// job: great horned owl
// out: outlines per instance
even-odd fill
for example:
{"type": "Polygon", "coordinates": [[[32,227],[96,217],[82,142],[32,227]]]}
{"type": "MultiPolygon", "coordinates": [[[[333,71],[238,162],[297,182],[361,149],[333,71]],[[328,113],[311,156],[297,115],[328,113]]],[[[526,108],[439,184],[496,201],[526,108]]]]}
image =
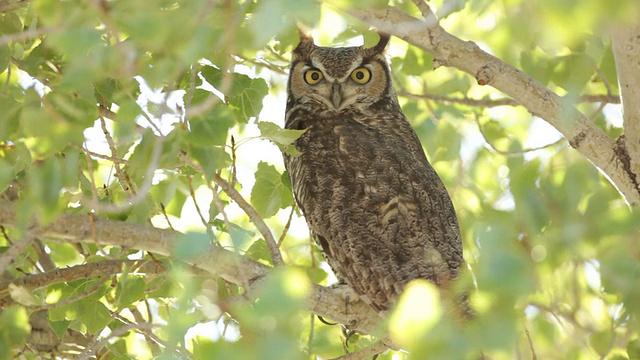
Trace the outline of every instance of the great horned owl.
{"type": "Polygon", "coordinates": [[[286,128],[307,130],[294,144],[302,155],[296,156],[285,155],[285,165],[290,177],[295,198],[329,264],[338,277],[356,291],[364,301],[380,312],[390,309],[406,284],[413,279],[423,278],[443,287],[456,278],[463,261],[461,238],[455,211],[446,189],[427,159],[417,135],[401,111],[384,54],[389,37],[382,34],[378,44],[371,48],[355,47],[333,48],[315,46],[311,37],[301,34],[301,42],[293,52],[287,89],[286,128]]]}

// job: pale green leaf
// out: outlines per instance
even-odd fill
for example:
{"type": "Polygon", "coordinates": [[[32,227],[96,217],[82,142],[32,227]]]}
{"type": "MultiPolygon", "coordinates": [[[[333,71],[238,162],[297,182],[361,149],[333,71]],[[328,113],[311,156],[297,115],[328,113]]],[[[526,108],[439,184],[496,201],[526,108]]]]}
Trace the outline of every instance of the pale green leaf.
{"type": "Polygon", "coordinates": [[[125,308],[131,306],[135,302],[142,299],[144,297],[145,289],[145,282],[143,277],[138,275],[123,274],[117,284],[115,293],[116,303],[119,309],[125,308]]]}
{"type": "Polygon", "coordinates": [[[251,193],[251,202],[261,216],[268,218],[276,214],[279,209],[287,207],[292,204],[292,196],[290,188],[283,180],[282,174],[277,171],[275,167],[261,161],[255,174],[256,178],[256,182],[251,193]]]}
{"type": "Polygon", "coordinates": [[[298,130],[282,129],[277,125],[271,122],[265,122],[263,121],[258,123],[258,127],[261,133],[261,137],[269,140],[281,147],[287,147],[300,137],[306,130],[298,130]]]}

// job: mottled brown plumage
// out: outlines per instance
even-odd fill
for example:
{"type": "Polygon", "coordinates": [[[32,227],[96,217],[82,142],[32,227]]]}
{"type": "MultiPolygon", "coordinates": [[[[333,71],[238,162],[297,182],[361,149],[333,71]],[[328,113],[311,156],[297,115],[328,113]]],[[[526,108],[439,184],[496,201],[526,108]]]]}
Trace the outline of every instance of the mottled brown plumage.
{"type": "Polygon", "coordinates": [[[463,260],[460,233],[455,211],[446,189],[427,159],[416,134],[401,111],[383,52],[389,39],[382,34],[379,44],[371,48],[354,47],[330,48],[314,46],[312,38],[304,36],[293,54],[289,76],[286,118],[286,128],[308,130],[294,143],[301,156],[285,156],[285,164],[291,179],[295,198],[328,262],[338,277],[349,285],[369,304],[378,311],[389,310],[407,282],[419,278],[427,279],[440,286],[445,286],[457,277],[463,260]]]}

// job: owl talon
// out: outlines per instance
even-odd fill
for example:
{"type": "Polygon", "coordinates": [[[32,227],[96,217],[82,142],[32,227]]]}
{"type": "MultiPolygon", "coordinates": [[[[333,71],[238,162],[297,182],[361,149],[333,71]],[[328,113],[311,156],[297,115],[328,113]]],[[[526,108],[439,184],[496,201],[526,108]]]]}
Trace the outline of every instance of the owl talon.
{"type": "Polygon", "coordinates": [[[336,292],[337,292],[344,301],[345,310],[348,314],[349,304],[357,303],[360,299],[360,296],[349,286],[343,283],[339,283],[334,285],[330,287],[336,292]]]}
{"type": "Polygon", "coordinates": [[[319,315],[317,315],[318,318],[320,322],[321,322],[326,325],[333,326],[339,324],[337,323],[333,323],[326,320],[321,316],[319,315]]]}

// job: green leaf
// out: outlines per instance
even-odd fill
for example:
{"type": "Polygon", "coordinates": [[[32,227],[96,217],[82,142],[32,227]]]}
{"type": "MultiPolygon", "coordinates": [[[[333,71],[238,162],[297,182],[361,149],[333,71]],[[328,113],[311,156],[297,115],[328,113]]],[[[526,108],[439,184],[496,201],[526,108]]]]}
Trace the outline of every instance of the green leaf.
{"type": "Polygon", "coordinates": [[[304,272],[294,267],[280,267],[271,272],[256,293],[259,299],[251,308],[244,307],[236,309],[242,328],[255,329],[242,334],[245,339],[245,345],[252,354],[247,354],[246,358],[274,359],[299,359],[306,358],[301,353],[298,347],[298,340],[302,325],[301,321],[297,320],[299,312],[303,310],[309,288],[308,278],[304,272]]]}
{"type": "Polygon", "coordinates": [[[234,116],[232,111],[226,106],[220,105],[213,108],[205,114],[189,120],[190,130],[185,139],[189,144],[200,146],[206,146],[217,145],[222,146],[226,144],[228,140],[228,133],[229,129],[234,123],[234,116]]]}
{"type": "MultiPolygon", "coordinates": [[[[615,60],[611,46],[610,44],[604,52],[603,56],[599,65],[599,67],[604,77],[611,87],[616,93],[615,89],[618,89],[618,81],[615,60]]],[[[602,80],[598,78],[598,82],[602,80]]]]}
{"type": "Polygon", "coordinates": [[[70,174],[66,173],[68,163],[55,157],[49,157],[42,161],[31,166],[27,174],[30,180],[26,189],[26,196],[20,200],[29,202],[33,205],[38,204],[39,215],[42,216],[41,221],[49,221],[62,211],[66,206],[61,195],[64,186],[69,184],[70,174]]]}
{"type": "Polygon", "coordinates": [[[640,339],[636,338],[628,343],[626,349],[629,356],[629,359],[635,359],[640,358],[640,339]]]}
{"type": "MultiPolygon", "coordinates": [[[[494,214],[495,219],[490,219],[491,227],[486,224],[478,223],[474,236],[480,244],[480,256],[483,261],[478,263],[474,271],[477,275],[481,290],[490,292],[494,294],[499,294],[500,301],[512,301],[519,295],[531,290],[533,282],[527,260],[517,247],[518,235],[509,223],[502,224],[496,223],[497,218],[494,214]]],[[[499,307],[498,302],[494,306],[499,307]]]]}
{"type": "Polygon", "coordinates": [[[276,214],[278,210],[292,205],[292,194],[290,188],[282,179],[282,174],[277,171],[275,167],[261,161],[255,174],[256,180],[251,193],[251,202],[260,215],[266,219],[276,214]]]}
{"type": "Polygon", "coordinates": [[[257,239],[249,248],[245,253],[245,255],[255,260],[262,260],[271,263],[272,259],[271,260],[271,255],[264,239],[257,239]]]}
{"type": "Polygon", "coordinates": [[[236,87],[229,95],[229,103],[239,110],[242,115],[239,121],[244,122],[248,121],[250,117],[256,117],[262,109],[262,101],[268,92],[268,87],[266,82],[262,78],[253,79],[245,75],[235,74],[234,79],[234,84],[236,87]]]}
{"type": "MultiPolygon", "coordinates": [[[[228,104],[233,107],[237,114],[237,120],[246,123],[250,118],[258,115],[262,108],[262,101],[268,92],[268,86],[264,79],[258,78],[255,79],[243,74],[233,73],[225,76],[232,76],[231,85],[225,93],[228,104]]],[[[227,81],[219,69],[209,66],[204,66],[201,72],[206,81],[220,91],[226,90],[222,86],[227,81]]]]}
{"type": "Polygon", "coordinates": [[[135,302],[143,298],[145,293],[145,282],[143,277],[138,275],[125,274],[120,277],[120,279],[117,284],[115,294],[116,302],[116,306],[121,309],[131,306],[135,302]]]}
{"type": "Polygon", "coordinates": [[[282,148],[286,148],[301,136],[306,130],[295,130],[283,129],[274,123],[262,121],[257,124],[259,129],[261,133],[261,137],[271,141],[277,145],[282,148]]]}
{"type": "Polygon", "coordinates": [[[49,323],[52,329],[61,340],[69,327],[71,323],[71,321],[66,320],[62,320],[60,321],[50,321],[49,323]]]}
{"type": "Polygon", "coordinates": [[[254,39],[254,44],[264,44],[275,35],[278,35],[298,21],[309,26],[313,26],[318,21],[320,14],[320,3],[313,0],[278,0],[276,1],[266,1],[258,2],[250,24],[253,31],[254,39]]]}
{"type": "MultiPolygon", "coordinates": [[[[88,281],[84,279],[71,282],[55,284],[47,288],[47,303],[57,303],[72,298],[76,297],[81,294],[89,294],[78,300],[58,306],[49,309],[49,317],[50,321],[72,320],[88,321],[92,321],[92,315],[86,314],[87,311],[91,311],[98,308],[94,303],[100,303],[100,299],[107,293],[108,287],[103,279],[93,279],[88,281]]],[[[95,315],[98,320],[103,319],[95,326],[106,326],[105,320],[102,313],[95,315]]],[[[110,320],[110,314],[106,314],[110,320]]]]}
{"type": "Polygon", "coordinates": [[[188,154],[201,165],[204,171],[204,176],[207,181],[211,181],[215,173],[219,170],[227,166],[231,161],[229,154],[221,147],[216,147],[208,146],[210,147],[198,146],[189,146],[189,150],[188,154]]]}
{"type": "Polygon", "coordinates": [[[433,57],[427,53],[423,50],[416,47],[412,45],[409,45],[407,51],[402,67],[402,72],[407,75],[421,76],[422,75],[433,67],[433,57]]]}
{"type": "Polygon", "coordinates": [[[587,57],[584,53],[573,53],[569,55],[556,58],[551,62],[552,70],[552,78],[555,83],[561,86],[570,93],[574,95],[579,95],[594,73],[593,61],[587,57]]]}
{"type": "Polygon", "coordinates": [[[90,333],[94,334],[103,330],[112,320],[111,313],[107,307],[101,301],[90,301],[78,301],[79,316],[80,320],[84,323],[90,333]]]}
{"type": "Polygon", "coordinates": [[[23,25],[19,17],[16,13],[10,12],[0,16],[0,34],[12,34],[17,33],[22,31],[23,25]]]}
{"type": "Polygon", "coordinates": [[[14,179],[14,169],[13,165],[2,157],[0,157],[0,193],[4,192],[14,179]]]}
{"type": "Polygon", "coordinates": [[[78,253],[77,249],[75,248],[73,244],[67,243],[59,243],[51,242],[46,245],[51,249],[51,257],[57,264],[61,266],[65,266],[69,265],[76,264],[82,261],[82,257],[78,253]]]}
{"type": "Polygon", "coordinates": [[[9,350],[23,347],[31,330],[26,309],[24,307],[16,305],[12,305],[0,311],[0,359],[7,359],[11,358],[9,350]]]}
{"type": "MultiPolygon", "coordinates": [[[[0,70],[4,71],[9,66],[11,59],[11,50],[8,44],[2,44],[4,45],[0,45],[0,70]]],[[[0,95],[1,99],[2,95],[0,95]]],[[[0,79],[2,78],[1,76],[0,79]]]]}

